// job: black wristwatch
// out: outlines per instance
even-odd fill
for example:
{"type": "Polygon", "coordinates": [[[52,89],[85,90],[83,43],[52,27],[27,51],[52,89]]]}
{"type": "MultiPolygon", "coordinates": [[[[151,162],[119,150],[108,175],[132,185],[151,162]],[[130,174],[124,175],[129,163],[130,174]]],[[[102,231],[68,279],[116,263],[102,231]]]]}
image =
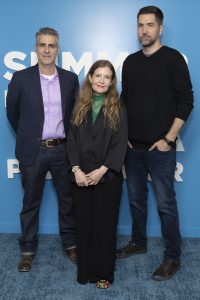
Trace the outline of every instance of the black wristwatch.
{"type": "Polygon", "coordinates": [[[176,145],[176,138],[175,141],[170,141],[165,135],[162,139],[167,143],[167,145],[171,146],[173,149],[176,145]]]}

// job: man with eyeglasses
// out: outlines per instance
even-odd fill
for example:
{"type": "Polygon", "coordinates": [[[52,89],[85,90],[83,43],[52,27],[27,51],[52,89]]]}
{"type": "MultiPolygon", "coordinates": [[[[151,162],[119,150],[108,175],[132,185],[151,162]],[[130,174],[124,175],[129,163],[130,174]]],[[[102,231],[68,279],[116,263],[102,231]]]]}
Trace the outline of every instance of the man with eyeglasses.
{"type": "Polygon", "coordinates": [[[66,153],[66,139],[71,113],[74,105],[75,97],[79,87],[77,75],[56,66],[55,62],[58,54],[59,48],[58,42],[59,36],[57,31],[48,27],[40,29],[36,34],[36,52],[38,59],[38,64],[21,71],[14,73],[8,89],[7,98],[7,113],[8,119],[17,136],[16,145],[16,156],[19,161],[19,165],[22,176],[22,184],[24,191],[23,206],[20,215],[22,233],[19,242],[22,253],[21,259],[17,269],[21,272],[27,272],[31,270],[38,243],[39,211],[45,179],[47,172],[50,171],[58,199],[58,208],[59,230],[62,246],[63,254],[67,255],[72,262],[77,263],[75,237],[74,210],[70,190],[70,186],[68,176],[68,161],[66,153]]]}

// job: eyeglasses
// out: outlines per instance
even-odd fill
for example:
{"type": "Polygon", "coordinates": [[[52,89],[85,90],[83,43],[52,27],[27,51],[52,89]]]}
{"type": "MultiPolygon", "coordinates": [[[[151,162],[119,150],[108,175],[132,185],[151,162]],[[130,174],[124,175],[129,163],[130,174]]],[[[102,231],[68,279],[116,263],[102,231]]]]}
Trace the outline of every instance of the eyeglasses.
{"type": "Polygon", "coordinates": [[[37,47],[41,49],[45,49],[46,47],[52,50],[59,48],[58,47],[58,45],[56,44],[49,44],[43,43],[39,43],[38,42],[37,47]]]}

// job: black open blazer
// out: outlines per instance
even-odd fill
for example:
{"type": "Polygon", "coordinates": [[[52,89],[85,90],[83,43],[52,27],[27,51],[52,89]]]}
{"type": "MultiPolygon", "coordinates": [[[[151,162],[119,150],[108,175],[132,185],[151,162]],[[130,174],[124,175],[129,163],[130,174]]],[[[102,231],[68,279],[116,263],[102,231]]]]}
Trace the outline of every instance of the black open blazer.
{"type": "MultiPolygon", "coordinates": [[[[67,142],[67,150],[70,163],[71,167],[76,165],[80,166],[82,170],[86,173],[88,173],[95,169],[96,169],[103,165],[109,169],[106,173],[101,179],[100,182],[107,182],[111,180],[113,176],[113,171],[118,173],[121,171],[127,149],[128,134],[127,123],[127,116],[125,107],[122,105],[120,117],[120,122],[118,128],[115,130],[111,129],[105,120],[102,107],[93,125],[92,112],[91,110],[87,113],[86,118],[79,127],[76,126],[71,123],[70,125],[67,142]]],[[[74,180],[74,176],[72,173],[71,176],[72,180],[74,180]]]]}

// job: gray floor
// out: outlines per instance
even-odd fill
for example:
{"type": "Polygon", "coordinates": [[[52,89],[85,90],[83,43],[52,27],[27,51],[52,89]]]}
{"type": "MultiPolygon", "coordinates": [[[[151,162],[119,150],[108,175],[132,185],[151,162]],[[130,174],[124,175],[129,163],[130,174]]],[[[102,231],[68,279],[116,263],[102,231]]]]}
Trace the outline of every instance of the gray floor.
{"type": "MultiPolygon", "coordinates": [[[[200,239],[187,238],[183,239],[182,250],[183,248],[182,263],[182,269],[171,279],[164,282],[155,282],[150,278],[153,271],[159,264],[162,259],[163,244],[161,238],[149,238],[148,245],[148,254],[133,256],[116,262],[115,281],[113,285],[107,290],[99,290],[93,284],[81,285],[76,282],[76,266],[71,263],[66,257],[62,256],[60,249],[60,241],[57,235],[41,235],[38,251],[34,264],[30,273],[21,273],[17,271],[17,266],[20,255],[17,240],[19,236],[16,234],[0,234],[0,300],[35,300],[43,300],[106,300],[166,300],[200,300],[200,282],[199,278],[200,268],[200,239]]],[[[123,245],[128,242],[128,237],[121,235],[118,239],[118,246],[123,245]]]]}

